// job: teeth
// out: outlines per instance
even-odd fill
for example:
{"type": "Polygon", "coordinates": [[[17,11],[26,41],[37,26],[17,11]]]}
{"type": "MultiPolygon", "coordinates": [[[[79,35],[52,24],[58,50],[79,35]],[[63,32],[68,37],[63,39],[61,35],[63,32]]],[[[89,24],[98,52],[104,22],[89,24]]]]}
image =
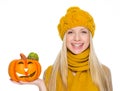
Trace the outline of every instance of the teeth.
{"type": "Polygon", "coordinates": [[[19,74],[21,73],[16,72],[17,76],[21,77],[19,76],[26,76],[23,74],[19,74]]]}
{"type": "MultiPolygon", "coordinates": [[[[26,76],[26,75],[18,73],[19,72],[16,72],[17,76],[21,77],[22,76],[26,76]]],[[[29,73],[28,76],[30,75],[29,73]]]]}
{"type": "Polygon", "coordinates": [[[77,47],[78,47],[82,45],[83,44],[72,44],[77,47]]]}

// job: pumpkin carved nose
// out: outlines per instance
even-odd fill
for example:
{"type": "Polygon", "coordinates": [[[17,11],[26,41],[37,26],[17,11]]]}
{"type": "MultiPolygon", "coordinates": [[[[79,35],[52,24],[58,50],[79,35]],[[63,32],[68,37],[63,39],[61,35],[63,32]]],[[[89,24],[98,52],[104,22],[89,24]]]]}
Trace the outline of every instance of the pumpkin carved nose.
{"type": "Polygon", "coordinates": [[[24,68],[24,71],[27,72],[28,70],[28,68],[24,68]]]}

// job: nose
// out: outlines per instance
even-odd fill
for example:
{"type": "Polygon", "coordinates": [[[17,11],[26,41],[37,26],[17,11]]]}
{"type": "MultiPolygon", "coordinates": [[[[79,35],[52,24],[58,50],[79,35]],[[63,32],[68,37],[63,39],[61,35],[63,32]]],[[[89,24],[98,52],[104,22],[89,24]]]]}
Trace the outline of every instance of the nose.
{"type": "Polygon", "coordinates": [[[28,70],[28,68],[24,68],[24,71],[27,72],[28,70]]]}
{"type": "Polygon", "coordinates": [[[75,42],[76,41],[80,41],[80,34],[76,33],[74,37],[75,42]]]}

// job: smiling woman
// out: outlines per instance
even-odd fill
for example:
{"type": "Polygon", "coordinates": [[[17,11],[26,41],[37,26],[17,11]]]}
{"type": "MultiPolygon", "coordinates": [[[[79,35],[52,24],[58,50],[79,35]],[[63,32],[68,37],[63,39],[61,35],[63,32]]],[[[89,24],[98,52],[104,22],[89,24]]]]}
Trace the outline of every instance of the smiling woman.
{"type": "Polygon", "coordinates": [[[90,40],[89,42],[90,38],[90,33],[88,29],[83,27],[76,27],[71,29],[70,28],[67,32],[66,37],[66,45],[69,50],[71,50],[72,53],[77,54],[81,53],[83,51],[89,47],[90,40]]]}
{"type": "Polygon", "coordinates": [[[39,62],[38,63],[38,58],[37,54],[32,52],[32,54],[31,52],[27,58],[26,57],[24,54],[20,54],[21,58],[22,59],[16,59],[12,61],[9,65],[8,71],[9,75],[11,78],[11,80],[19,82],[17,81],[20,81],[29,82],[34,80],[38,78],[41,73],[41,66],[39,62]],[[34,57],[35,55],[35,59],[34,57]],[[32,55],[34,56],[31,56],[32,55]]]}

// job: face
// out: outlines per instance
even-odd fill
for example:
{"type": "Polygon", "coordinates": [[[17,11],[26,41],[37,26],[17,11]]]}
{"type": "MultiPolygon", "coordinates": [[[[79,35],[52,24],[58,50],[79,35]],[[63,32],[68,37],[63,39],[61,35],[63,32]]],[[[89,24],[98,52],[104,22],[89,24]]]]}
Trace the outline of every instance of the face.
{"type": "Polygon", "coordinates": [[[66,43],[68,50],[69,50],[74,54],[78,54],[82,52],[86,49],[88,48],[90,41],[90,34],[88,29],[84,27],[75,27],[70,29],[69,29],[66,34],[66,43]]]}

